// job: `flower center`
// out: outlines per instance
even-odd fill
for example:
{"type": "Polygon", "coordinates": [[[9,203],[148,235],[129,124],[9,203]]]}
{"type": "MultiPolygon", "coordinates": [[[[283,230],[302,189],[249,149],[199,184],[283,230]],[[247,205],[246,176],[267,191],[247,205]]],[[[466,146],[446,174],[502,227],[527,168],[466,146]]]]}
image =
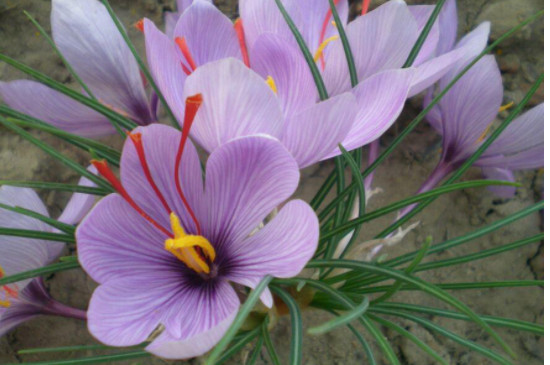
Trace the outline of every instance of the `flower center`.
{"type": "MultiPolygon", "coordinates": [[[[4,286],[0,286],[0,307],[2,307],[7,308],[11,306],[11,302],[10,302],[9,298],[17,298],[18,296],[18,292],[17,288],[14,283],[14,288],[12,288],[6,285],[4,286]]],[[[4,277],[5,276],[5,272],[1,266],[0,267],[0,279],[4,277]]]]}
{"type": "Polygon", "coordinates": [[[200,235],[190,235],[186,234],[176,214],[173,211],[170,215],[171,226],[174,237],[166,240],[165,243],[165,249],[170,252],[189,267],[199,274],[210,274],[210,267],[216,256],[214,248],[206,238],[200,235]]]}

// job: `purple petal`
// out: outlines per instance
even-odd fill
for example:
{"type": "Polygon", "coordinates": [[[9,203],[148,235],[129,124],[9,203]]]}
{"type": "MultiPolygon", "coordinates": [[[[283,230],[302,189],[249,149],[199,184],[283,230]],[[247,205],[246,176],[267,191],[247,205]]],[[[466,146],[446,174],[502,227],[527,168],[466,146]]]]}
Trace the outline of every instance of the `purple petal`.
{"type": "Polygon", "coordinates": [[[53,90],[46,86],[37,82],[26,80],[17,80],[9,82],[0,82],[0,95],[5,103],[14,109],[49,123],[58,128],[85,137],[99,137],[112,134],[116,131],[112,125],[105,117],[100,114],[63,94],[53,90]]]}
{"type": "Polygon", "coordinates": [[[440,13],[438,22],[440,31],[439,39],[436,52],[436,55],[441,55],[452,50],[455,44],[457,34],[458,24],[458,18],[457,13],[456,0],[446,0],[440,13]]]}
{"type": "MultiPolygon", "coordinates": [[[[433,24],[433,25],[424,43],[413,64],[413,66],[417,66],[429,60],[435,53],[440,35],[439,27],[439,23],[437,22],[433,24]]],[[[436,6],[430,5],[414,5],[412,6],[408,6],[408,9],[417,21],[418,29],[417,35],[419,36],[436,6]]]]}
{"type": "MultiPolygon", "coordinates": [[[[395,0],[386,3],[363,16],[357,18],[347,26],[346,30],[356,65],[359,81],[364,80],[375,73],[392,68],[401,68],[405,61],[416,40],[418,31],[417,22],[403,1],[395,0]]],[[[347,63],[341,41],[334,41],[332,46],[326,53],[326,68],[323,74],[329,93],[333,95],[349,89],[351,85],[347,63]]]]}
{"type": "Polygon", "coordinates": [[[154,272],[165,272],[166,268],[180,263],[173,255],[164,249],[164,243],[167,237],[156,229],[133,209],[118,194],[111,194],[101,200],[84,219],[77,228],[76,235],[79,261],[84,269],[96,282],[101,283],[126,277],[148,277],[154,272]]]}
{"type": "Polygon", "coordinates": [[[213,61],[228,57],[241,58],[241,52],[239,42],[231,20],[213,5],[209,2],[205,1],[195,1],[192,5],[187,8],[178,21],[173,34],[174,37],[184,37],[192,57],[197,66],[213,61]]]}
{"type": "MultiPolygon", "coordinates": [[[[315,252],[318,243],[319,231],[319,222],[312,208],[306,203],[300,200],[292,200],[286,204],[274,219],[256,233],[242,242],[232,244],[231,251],[233,268],[228,278],[233,281],[251,287],[255,287],[265,275],[271,275],[276,277],[285,278],[293,277],[299,274],[315,252]]],[[[267,301],[266,305],[271,307],[272,301],[264,297],[267,301]]]]}
{"type": "Polygon", "coordinates": [[[296,160],[300,168],[303,168],[313,164],[325,158],[329,153],[338,148],[338,143],[342,143],[348,134],[356,118],[358,107],[355,98],[351,93],[344,93],[326,100],[287,118],[282,142],[288,149],[296,160]]]}
{"type": "Polygon", "coordinates": [[[282,202],[289,198],[296,188],[299,180],[299,172],[298,167],[294,159],[281,143],[274,139],[266,136],[254,136],[234,140],[223,145],[212,153],[206,165],[206,208],[209,213],[207,224],[203,229],[209,240],[214,246],[220,257],[224,257],[224,252],[230,249],[223,245],[243,240],[254,228],[258,226],[267,215],[282,202]]]}
{"type": "MultiPolygon", "coordinates": [[[[95,196],[91,194],[79,193],[74,193],[71,197],[62,213],[58,219],[58,221],[73,225],[79,223],[90,210],[95,202],[95,196]]],[[[77,185],[88,187],[96,187],[96,185],[85,177],[81,177],[77,185]]],[[[87,170],[97,175],[97,169],[92,165],[90,165],[87,170]]]]}
{"type": "Polygon", "coordinates": [[[144,19],[144,31],[147,59],[150,71],[158,87],[178,121],[182,123],[184,114],[185,104],[185,100],[182,96],[186,75],[182,69],[179,57],[176,52],[176,45],[164,34],[158,30],[154,23],[148,19],[144,19]]]}
{"type": "Polygon", "coordinates": [[[149,109],[146,95],[140,75],[138,65],[103,4],[96,0],[54,0],[52,4],[51,23],[53,37],[57,46],[74,70],[90,88],[97,98],[115,108],[126,112],[135,120],[143,124],[148,124],[154,120],[149,109]]]}
{"type": "MultiPolygon", "coordinates": [[[[148,126],[135,129],[132,133],[141,133],[142,143],[144,149],[145,159],[153,180],[167,204],[171,212],[175,212],[182,222],[183,226],[187,232],[197,232],[189,213],[182,202],[176,189],[175,164],[181,133],[174,128],[158,124],[148,126]]],[[[169,214],[152,186],[148,182],[133,142],[128,138],[125,143],[122,153],[121,162],[121,182],[129,194],[140,207],[165,228],[170,228],[169,214]]],[[[181,159],[179,176],[183,193],[195,213],[200,216],[203,209],[202,201],[203,183],[199,157],[195,148],[192,143],[188,141],[181,159]]]]}
{"type": "Polygon", "coordinates": [[[207,64],[198,68],[187,80],[185,84],[185,90],[182,100],[189,96],[201,93],[203,98],[203,103],[196,116],[191,132],[192,137],[204,148],[210,153],[217,147],[234,138],[261,133],[269,134],[277,138],[282,135],[283,121],[282,112],[275,94],[262,78],[239,61],[235,59],[226,59],[207,64]]]}
{"type": "Polygon", "coordinates": [[[317,89],[309,68],[301,52],[283,39],[273,34],[268,33],[260,35],[254,45],[251,54],[251,63],[252,69],[262,76],[265,80],[269,75],[274,79],[277,89],[277,93],[285,116],[289,116],[315,104],[318,97],[317,89]]]}
{"type": "MultiPolygon", "coordinates": [[[[490,180],[497,180],[513,182],[515,181],[512,171],[506,169],[498,168],[483,168],[482,171],[486,178],[490,180]]],[[[505,198],[512,198],[515,194],[516,188],[512,186],[489,186],[488,190],[492,191],[495,194],[505,198]]]]}

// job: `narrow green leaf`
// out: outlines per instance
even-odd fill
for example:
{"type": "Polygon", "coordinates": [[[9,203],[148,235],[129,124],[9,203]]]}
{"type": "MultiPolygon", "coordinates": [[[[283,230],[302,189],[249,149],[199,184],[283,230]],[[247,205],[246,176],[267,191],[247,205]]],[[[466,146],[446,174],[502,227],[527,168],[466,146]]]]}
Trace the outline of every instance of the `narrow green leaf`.
{"type": "Polygon", "coordinates": [[[54,241],[70,243],[75,243],[75,238],[64,233],[59,233],[47,232],[35,230],[19,229],[0,227],[0,235],[19,237],[44,240],[50,241],[54,241]]]}
{"type": "Polygon", "coordinates": [[[405,68],[412,66],[431,30],[446,0],[439,0],[437,3],[428,20],[411,51],[405,63],[402,67],[405,68]]]}
{"type": "Polygon", "coordinates": [[[291,347],[289,365],[302,365],[302,349],[303,327],[300,308],[292,296],[282,289],[276,286],[270,286],[271,290],[280,298],[281,298],[289,309],[291,320],[291,331],[292,329],[291,347]]]}
{"type": "Polygon", "coordinates": [[[0,204],[0,209],[8,210],[16,213],[34,218],[62,231],[71,236],[73,236],[75,231],[75,227],[71,225],[61,222],[49,217],[28,209],[22,207],[16,206],[11,206],[1,203],[0,204]]]}
{"type": "Polygon", "coordinates": [[[9,129],[20,135],[23,138],[27,140],[75,171],[81,175],[84,176],[97,185],[111,192],[113,191],[112,187],[104,180],[100,178],[69,158],[65,156],[54,148],[22,129],[9,122],[0,116],[0,123],[9,129]]]}
{"type": "Polygon", "coordinates": [[[31,270],[8,276],[0,279],[0,286],[3,286],[12,283],[27,279],[50,274],[57,272],[62,271],[68,270],[80,267],[79,263],[76,261],[71,261],[67,262],[63,262],[51,264],[37,269],[31,270]]]}
{"type": "Polygon", "coordinates": [[[336,168],[334,168],[322,185],[310,203],[311,207],[315,210],[318,210],[320,206],[336,181],[336,172],[337,174],[336,168]]]}
{"type": "Polygon", "coordinates": [[[241,307],[235,319],[224,336],[213,349],[206,360],[205,365],[214,365],[225,349],[233,339],[260,297],[263,291],[268,285],[273,278],[270,276],[265,276],[250,294],[245,302],[241,307]]]}
{"type": "MultiPolygon", "coordinates": [[[[468,282],[446,283],[442,283],[432,284],[436,287],[447,291],[454,290],[470,290],[475,289],[498,288],[523,287],[540,286],[545,285],[543,280],[510,280],[508,281],[482,282],[468,282]]],[[[343,288],[343,291],[353,290],[353,294],[366,294],[388,291],[393,286],[386,285],[381,286],[373,286],[362,288],[348,289],[350,288],[343,288]]],[[[400,291],[418,290],[422,290],[416,286],[408,284],[401,287],[400,291]]],[[[375,303],[372,301],[373,304],[379,304],[379,302],[375,303]]]]}
{"type": "Polygon", "coordinates": [[[258,337],[260,330],[259,326],[253,330],[247,332],[236,336],[232,346],[227,349],[220,358],[216,361],[215,365],[221,365],[225,363],[233,356],[248,344],[258,337]]]}
{"type": "Polygon", "coordinates": [[[348,324],[352,321],[363,315],[369,306],[369,300],[365,297],[362,303],[346,313],[341,314],[337,314],[336,317],[318,326],[309,328],[307,331],[309,335],[317,335],[324,334],[337,328],[348,324]]]}
{"type": "Polygon", "coordinates": [[[357,73],[353,56],[349,42],[348,38],[338,12],[334,3],[334,0],[329,0],[331,10],[342,44],[346,58],[348,66],[352,88],[358,84],[358,80],[357,73]]]}
{"type": "Polygon", "coordinates": [[[275,0],[276,3],[284,19],[288,25],[295,38],[302,53],[309,67],[315,83],[318,90],[320,100],[324,100],[328,99],[328,93],[325,85],[319,70],[310,52],[306,43],[295,24],[281,2],[281,0],[275,0]]]}
{"type": "MultiPolygon", "coordinates": [[[[44,348],[39,348],[23,349],[16,352],[20,355],[24,355],[40,353],[66,352],[80,351],[99,350],[114,350],[119,348],[100,344],[93,344],[91,345],[85,345],[67,346],[44,348]]],[[[131,348],[142,348],[146,345],[139,345],[138,346],[134,346],[131,348]]]]}
{"type": "Polygon", "coordinates": [[[369,316],[370,318],[391,330],[395,331],[415,344],[423,351],[439,363],[445,365],[450,364],[438,354],[431,348],[417,337],[415,335],[394,323],[383,318],[370,313],[369,316]]]}
{"type": "Polygon", "coordinates": [[[470,349],[479,353],[484,356],[504,365],[512,365],[514,364],[505,358],[489,349],[475,343],[457,335],[429,321],[409,314],[396,311],[390,311],[379,308],[373,308],[372,311],[377,313],[401,317],[420,324],[424,327],[430,330],[440,334],[470,349]]]}
{"type": "Polygon", "coordinates": [[[279,358],[272,341],[269,333],[268,326],[269,323],[268,320],[265,320],[262,326],[262,336],[264,340],[265,346],[269,355],[272,364],[275,365],[281,365],[279,358]]]}
{"type": "Polygon", "coordinates": [[[173,126],[177,129],[181,130],[181,127],[162,93],[156,84],[155,80],[151,75],[147,67],[137,52],[134,46],[130,40],[123,26],[114,12],[108,0],[102,0],[102,2],[106,8],[113,21],[134,57],[140,69],[147,80],[157,95],[161,103],[165,109],[173,126]]]}
{"type": "Polygon", "coordinates": [[[24,363],[30,365],[70,365],[74,364],[77,365],[90,364],[109,363],[134,359],[139,358],[148,357],[152,356],[150,353],[143,350],[138,350],[140,351],[135,351],[119,353],[115,354],[103,355],[88,357],[78,359],[58,360],[46,361],[34,362],[30,362],[24,363]]]}
{"type": "Polygon", "coordinates": [[[314,260],[309,262],[307,267],[312,268],[319,268],[327,266],[332,267],[337,267],[358,270],[369,271],[376,274],[380,274],[390,278],[397,279],[420,288],[425,292],[443,301],[457,309],[461,312],[465,314],[486,331],[510,356],[515,357],[514,353],[511,349],[495,331],[490,327],[474,312],[466,305],[443,290],[418,278],[406,274],[400,271],[363,262],[347,260],[314,260]]]}
{"type": "Polygon", "coordinates": [[[257,340],[256,344],[253,350],[250,354],[247,360],[245,365],[252,365],[256,364],[258,358],[261,352],[263,345],[263,337],[259,336],[257,340]]]}
{"type": "Polygon", "coordinates": [[[100,188],[69,184],[48,182],[13,180],[0,180],[0,185],[34,188],[39,189],[55,190],[89,194],[101,196],[107,195],[110,191],[100,188]]]}

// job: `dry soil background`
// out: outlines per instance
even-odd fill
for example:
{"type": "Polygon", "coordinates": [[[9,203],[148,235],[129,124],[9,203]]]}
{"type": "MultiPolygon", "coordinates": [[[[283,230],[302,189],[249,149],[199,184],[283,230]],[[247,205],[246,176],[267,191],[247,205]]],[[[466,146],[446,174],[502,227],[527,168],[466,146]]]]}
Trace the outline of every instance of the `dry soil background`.
{"type": "MultiPolygon", "coordinates": [[[[523,185],[513,200],[502,200],[483,190],[469,190],[444,196],[418,216],[421,224],[402,244],[387,254],[394,255],[419,247],[427,235],[432,235],[435,242],[461,235],[522,209],[542,199],[542,171],[517,174],[518,179],[523,185]]],[[[0,51],[20,60],[60,81],[74,85],[74,81],[48,46],[21,12],[27,9],[49,31],[50,0],[0,0],[0,51]]],[[[421,124],[376,172],[373,186],[382,188],[384,192],[374,197],[369,208],[375,208],[412,194],[437,162],[438,136],[425,124],[421,124]]],[[[444,270],[423,272],[421,277],[431,282],[465,282],[543,278],[543,246],[540,242],[503,255],[444,270]]],[[[44,358],[31,355],[18,355],[16,351],[24,348],[45,347],[94,343],[84,323],[72,319],[40,318],[23,325],[0,340],[0,363],[7,363],[60,358],[54,354],[44,358]]],[[[504,43],[496,52],[505,82],[505,102],[519,101],[543,68],[543,26],[540,20],[504,43]]],[[[0,179],[23,179],[65,182],[77,182],[78,176],[19,137],[0,128],[0,179]]],[[[529,288],[458,291],[452,292],[478,313],[496,315],[543,323],[543,288],[529,288]]],[[[458,0],[462,34],[484,20],[491,20],[494,39],[525,18],[543,8],[543,0],[458,0]]],[[[362,364],[366,362],[359,345],[351,334],[344,329],[319,337],[306,337],[303,344],[304,364],[362,364]]],[[[431,258],[442,259],[490,248],[536,234],[542,230],[542,215],[534,214],[495,233],[431,258]]],[[[55,298],[79,308],[85,308],[94,285],[81,271],[68,271],[47,277],[47,284],[55,298]]],[[[488,360],[412,323],[398,320],[400,324],[432,346],[453,364],[487,364],[488,360]]],[[[161,23],[161,13],[173,6],[171,0],[112,0],[112,6],[127,27],[145,15],[161,23]]],[[[543,341],[532,335],[499,329],[500,333],[518,354],[517,364],[543,364],[543,341]]],[[[475,342],[496,349],[488,336],[473,324],[434,317],[429,319],[475,342]]],[[[303,180],[297,196],[310,199],[333,166],[329,162],[302,171],[303,180]]],[[[413,344],[391,332],[386,332],[403,364],[427,364],[432,363],[413,344]]],[[[419,100],[413,100],[394,127],[382,139],[382,148],[418,113],[419,100]]],[[[284,317],[272,333],[278,350],[285,361],[290,330],[284,317]]],[[[42,191],[41,195],[55,217],[68,198],[66,194],[42,191]]],[[[395,300],[433,306],[440,306],[432,298],[413,292],[403,292],[395,300]]],[[[87,162],[84,154],[46,135],[40,136],[83,164],[87,162]]],[[[366,240],[380,230],[381,224],[391,223],[392,216],[363,228],[361,238],[366,240]]],[[[223,0],[215,2],[228,15],[235,17],[237,13],[236,0],[223,0]]],[[[305,325],[310,326],[327,319],[326,315],[310,310],[305,315],[305,325]]],[[[22,77],[19,73],[0,63],[0,79],[4,81],[22,77]]],[[[141,50],[142,46],[141,34],[132,29],[128,32],[141,50]]],[[[137,364],[162,364],[162,360],[139,359],[128,363],[137,364]]],[[[542,87],[532,101],[531,106],[543,101],[542,87]]],[[[479,172],[472,169],[466,178],[480,178],[479,172]]],[[[234,364],[242,363],[242,354],[232,359],[234,364]]],[[[62,357],[90,355],[66,353],[62,357]]],[[[268,364],[265,353],[258,362],[268,364]]],[[[356,12],[359,6],[358,1],[351,6],[356,12]]],[[[371,6],[377,6],[383,1],[377,0],[371,6]]]]}

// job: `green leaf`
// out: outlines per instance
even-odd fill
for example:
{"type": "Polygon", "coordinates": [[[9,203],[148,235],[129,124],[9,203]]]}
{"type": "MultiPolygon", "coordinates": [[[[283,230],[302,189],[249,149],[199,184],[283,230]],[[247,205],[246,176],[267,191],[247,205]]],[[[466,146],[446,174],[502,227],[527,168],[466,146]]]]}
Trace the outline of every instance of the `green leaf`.
{"type": "Polygon", "coordinates": [[[215,364],[218,365],[224,364],[226,362],[233,356],[248,344],[258,337],[260,331],[260,327],[258,327],[253,330],[240,334],[240,336],[236,336],[233,345],[225,351],[223,355],[217,360],[215,364]]]}
{"type": "Polygon", "coordinates": [[[263,345],[263,337],[259,336],[257,340],[256,344],[253,350],[250,354],[247,360],[245,365],[252,365],[256,364],[256,362],[261,352],[263,345]]]}
{"type": "Polygon", "coordinates": [[[346,58],[348,66],[352,88],[358,84],[358,78],[352,51],[343,25],[341,21],[340,17],[333,0],[329,0],[331,10],[342,44],[346,58]]]}
{"type": "Polygon", "coordinates": [[[504,181],[486,180],[473,180],[435,188],[427,192],[415,195],[391,204],[360,216],[341,225],[331,231],[323,233],[320,240],[326,239],[338,234],[342,234],[346,233],[358,225],[382,216],[414,203],[421,201],[447,193],[468,188],[484,187],[494,185],[517,186],[517,184],[504,181]]]}
{"type": "Polygon", "coordinates": [[[266,348],[272,364],[275,365],[281,365],[280,361],[272,341],[270,335],[269,336],[268,324],[268,320],[265,320],[262,326],[262,336],[264,340],[265,346],[266,348]]]}
{"type": "Polygon", "coordinates": [[[106,195],[110,193],[110,191],[100,188],[77,185],[60,183],[49,182],[31,181],[9,180],[0,180],[0,185],[34,188],[39,189],[55,190],[72,192],[77,193],[93,194],[94,195],[102,196],[106,195]]]}
{"type": "Polygon", "coordinates": [[[49,217],[28,209],[22,208],[24,207],[5,205],[7,204],[0,203],[0,209],[4,209],[10,211],[37,219],[72,236],[74,236],[75,228],[74,226],[58,221],[49,217]]]}
{"type": "Polygon", "coordinates": [[[418,278],[409,275],[399,271],[385,267],[378,266],[358,261],[344,260],[313,260],[306,266],[310,268],[319,268],[327,266],[343,268],[355,270],[369,271],[373,273],[380,274],[390,278],[396,279],[418,287],[423,291],[443,301],[457,309],[461,312],[465,314],[486,331],[510,356],[515,357],[515,355],[511,349],[495,331],[490,327],[474,312],[466,305],[443,290],[418,278]]]}
{"type": "Polygon", "coordinates": [[[64,233],[45,232],[43,231],[35,230],[19,229],[0,227],[0,235],[19,237],[44,240],[50,241],[54,241],[70,243],[75,243],[75,238],[64,233]]]}
{"type": "Polygon", "coordinates": [[[322,185],[310,203],[311,207],[315,210],[318,210],[320,206],[336,181],[336,177],[337,173],[336,168],[334,168],[322,185]]]}
{"type": "Polygon", "coordinates": [[[106,8],[113,21],[134,57],[140,69],[147,80],[159,98],[161,103],[167,112],[170,120],[173,126],[177,129],[181,130],[181,127],[162,93],[156,84],[147,67],[137,52],[134,46],[130,40],[123,26],[114,12],[108,0],[102,0],[102,2],[106,8]]]}
{"type": "Polygon", "coordinates": [[[0,286],[2,286],[23,280],[40,276],[51,274],[56,272],[68,270],[80,267],[79,263],[76,261],[70,261],[66,262],[63,262],[51,264],[40,268],[27,271],[12,275],[6,276],[0,279],[0,286]]]}
{"type": "Polygon", "coordinates": [[[436,361],[441,364],[450,364],[438,354],[431,348],[417,337],[415,335],[394,323],[383,318],[370,313],[369,315],[370,318],[384,326],[398,333],[412,342],[418,346],[422,350],[436,361]]]}
{"type": "MultiPolygon", "coordinates": [[[[80,351],[99,350],[114,350],[119,348],[100,344],[93,344],[91,345],[86,345],[66,346],[46,348],[37,348],[25,349],[17,351],[18,355],[23,355],[41,353],[66,352],[80,351]]],[[[133,348],[143,348],[146,344],[141,345],[130,347],[133,348]]]]}
{"type": "Polygon", "coordinates": [[[22,129],[9,122],[0,116],[0,123],[9,129],[20,135],[23,139],[24,138],[55,158],[81,175],[84,176],[97,185],[111,192],[113,191],[112,187],[104,180],[100,178],[69,158],[65,156],[54,148],[22,129]]]}
{"type": "MultiPolygon", "coordinates": [[[[540,286],[545,285],[543,280],[510,280],[508,281],[484,282],[468,282],[446,283],[442,283],[432,284],[436,287],[447,291],[454,290],[468,290],[475,289],[498,288],[523,287],[540,286]]],[[[352,292],[356,294],[366,294],[386,291],[393,286],[385,285],[383,286],[373,286],[362,288],[353,288],[353,289],[345,287],[343,290],[352,292]]],[[[422,290],[417,287],[409,284],[410,285],[405,285],[400,288],[401,291],[410,290],[422,290]]],[[[379,304],[379,302],[372,301],[373,304],[379,304]]]]}
{"type": "Polygon", "coordinates": [[[270,286],[271,290],[284,302],[289,309],[291,320],[291,331],[292,329],[291,347],[289,365],[302,365],[302,349],[303,327],[300,308],[292,296],[282,289],[276,286],[270,286]]]}
{"type": "Polygon", "coordinates": [[[377,313],[401,317],[420,324],[426,328],[442,335],[476,352],[501,364],[508,365],[514,365],[510,361],[489,349],[461,337],[429,321],[409,314],[396,311],[390,311],[379,308],[373,308],[372,311],[377,313]]]}
{"type": "Polygon", "coordinates": [[[242,325],[260,297],[263,291],[268,285],[273,278],[270,276],[265,276],[250,294],[245,302],[241,307],[235,319],[223,337],[214,348],[206,360],[205,365],[214,365],[225,349],[235,336],[237,332],[242,325]]]}
{"type": "Polygon", "coordinates": [[[24,363],[30,365],[70,365],[74,364],[77,365],[90,364],[109,363],[134,359],[139,358],[148,357],[152,356],[150,353],[142,350],[138,350],[140,351],[135,351],[119,353],[115,354],[103,355],[88,357],[77,359],[60,360],[46,361],[34,362],[30,362],[24,363]]]}
{"type": "Polygon", "coordinates": [[[299,31],[294,22],[282,4],[281,0],[275,0],[276,3],[284,19],[288,25],[295,38],[302,53],[309,67],[315,83],[318,90],[320,100],[322,101],[328,99],[328,95],[325,84],[314,60],[305,41],[299,31]]]}
{"type": "Polygon", "coordinates": [[[348,324],[352,321],[363,315],[369,306],[369,300],[365,297],[362,303],[356,307],[346,313],[342,314],[337,314],[335,318],[326,322],[321,325],[314,327],[308,329],[308,334],[313,335],[319,335],[324,334],[337,328],[348,324]]]}
{"type": "MultiPolygon", "coordinates": [[[[455,312],[442,309],[428,307],[403,303],[393,303],[381,303],[375,306],[378,307],[390,310],[403,310],[444,317],[461,320],[470,320],[470,318],[460,313],[455,312]]],[[[480,316],[488,323],[497,326],[505,327],[517,330],[531,332],[542,337],[544,334],[544,326],[529,322],[494,316],[480,316]]]]}

